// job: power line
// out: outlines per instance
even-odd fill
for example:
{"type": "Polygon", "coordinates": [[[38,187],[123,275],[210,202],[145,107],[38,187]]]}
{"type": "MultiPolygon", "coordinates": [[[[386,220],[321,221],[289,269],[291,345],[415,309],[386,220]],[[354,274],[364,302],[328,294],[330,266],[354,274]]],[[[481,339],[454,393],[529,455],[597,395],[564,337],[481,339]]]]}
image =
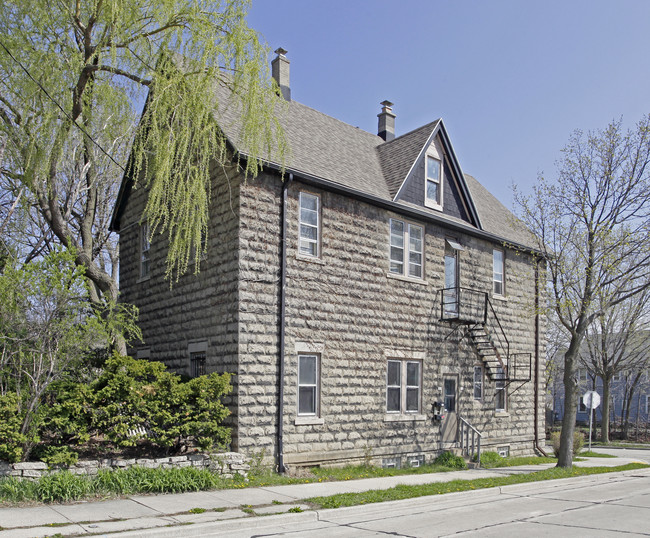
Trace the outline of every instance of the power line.
{"type": "Polygon", "coordinates": [[[1,40],[0,45],[6,52],[20,67],[27,75],[41,90],[62,112],[68,119],[71,123],[85,134],[99,149],[102,152],[123,171],[126,169],[116,161],[81,125],[77,124],[64,108],[60,105],[58,101],[51,96],[46,89],[42,86],[40,82],[35,79],[24,65],[19,60],[15,58],[1,40]]]}

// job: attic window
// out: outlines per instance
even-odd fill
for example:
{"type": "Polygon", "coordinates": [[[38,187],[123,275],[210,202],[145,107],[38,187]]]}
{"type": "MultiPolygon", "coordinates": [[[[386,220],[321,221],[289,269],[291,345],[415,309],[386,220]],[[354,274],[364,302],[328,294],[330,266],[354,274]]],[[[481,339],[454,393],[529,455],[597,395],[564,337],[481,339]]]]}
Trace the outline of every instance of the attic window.
{"type": "Polygon", "coordinates": [[[442,184],[441,180],[442,176],[442,165],[441,160],[431,155],[426,155],[425,188],[425,206],[442,210],[442,184]]]}

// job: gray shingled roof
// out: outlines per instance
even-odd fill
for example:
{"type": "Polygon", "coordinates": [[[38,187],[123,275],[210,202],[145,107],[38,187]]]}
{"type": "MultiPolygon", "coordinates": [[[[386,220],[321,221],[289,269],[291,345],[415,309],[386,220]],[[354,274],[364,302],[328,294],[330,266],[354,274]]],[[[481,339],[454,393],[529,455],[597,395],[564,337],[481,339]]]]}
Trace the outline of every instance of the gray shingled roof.
{"type": "MultiPolygon", "coordinates": [[[[277,116],[286,136],[289,147],[289,153],[284,164],[285,168],[318,180],[324,180],[391,205],[412,209],[408,203],[392,201],[406,178],[411,167],[441,120],[436,120],[386,143],[381,137],[347,124],[295,101],[287,103],[278,104],[277,116]]],[[[523,246],[532,246],[536,244],[527,229],[491,194],[472,176],[465,175],[465,180],[482,224],[482,231],[492,235],[523,246]]],[[[215,85],[216,119],[236,151],[244,155],[250,155],[240,137],[238,105],[231,99],[229,90],[220,85],[215,85]]],[[[481,233],[470,224],[423,207],[416,210],[422,215],[428,214],[434,219],[481,233]]],[[[112,224],[114,229],[119,219],[120,208],[125,201],[129,179],[125,176],[118,198],[112,224]]],[[[264,160],[272,162],[268,156],[264,160]]]]}
{"type": "Polygon", "coordinates": [[[469,189],[473,200],[481,218],[481,222],[485,231],[512,242],[523,245],[532,246],[536,244],[534,237],[521,221],[516,218],[503,204],[472,176],[468,174],[464,174],[469,189]]]}
{"type": "Polygon", "coordinates": [[[415,161],[427,142],[440,120],[437,120],[410,132],[378,146],[377,150],[386,183],[393,199],[402,185],[415,161]]]}

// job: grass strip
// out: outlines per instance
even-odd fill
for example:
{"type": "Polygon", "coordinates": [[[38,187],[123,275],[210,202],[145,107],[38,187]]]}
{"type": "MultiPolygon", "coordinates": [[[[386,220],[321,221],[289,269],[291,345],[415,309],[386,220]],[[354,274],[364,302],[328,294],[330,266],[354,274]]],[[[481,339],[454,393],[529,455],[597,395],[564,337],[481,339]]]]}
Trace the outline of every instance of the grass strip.
{"type": "Polygon", "coordinates": [[[347,493],[324,497],[312,497],[303,501],[314,505],[319,508],[335,508],[351,506],[449,493],[474,490],[523,483],[558,479],[647,468],[645,464],[632,463],[623,466],[613,467],[593,467],[589,468],[575,467],[569,469],[559,468],[552,468],[528,474],[519,474],[499,477],[470,480],[456,480],[449,482],[433,483],[422,485],[399,485],[395,487],[383,490],[373,490],[357,493],[347,493]]]}
{"type": "Polygon", "coordinates": [[[614,455],[601,453],[587,450],[585,450],[579,454],[579,457],[588,457],[607,458],[614,458],[618,457],[614,455]]]}

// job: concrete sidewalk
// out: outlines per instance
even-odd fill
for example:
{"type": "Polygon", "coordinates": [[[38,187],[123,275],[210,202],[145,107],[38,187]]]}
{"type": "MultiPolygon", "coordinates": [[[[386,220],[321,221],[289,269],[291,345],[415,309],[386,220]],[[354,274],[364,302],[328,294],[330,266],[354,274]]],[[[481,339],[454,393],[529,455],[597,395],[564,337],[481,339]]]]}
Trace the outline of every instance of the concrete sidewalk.
{"type": "MultiPolygon", "coordinates": [[[[390,488],[400,485],[415,485],[456,480],[468,480],[532,472],[551,467],[555,464],[544,464],[492,469],[474,469],[442,473],[363,479],[358,480],[196,492],[177,494],[144,496],[140,495],[116,500],[70,504],[58,504],[21,508],[0,508],[0,538],[28,538],[52,536],[103,535],[158,528],[158,533],[148,535],[182,536],[187,533],[176,526],[248,518],[256,516],[311,510],[301,500],[312,497],[390,488]]],[[[577,462],[575,466],[616,466],[640,460],[632,458],[588,458],[582,462],[577,462]]],[[[289,514],[297,520],[301,519],[300,514],[289,514]]],[[[133,537],[138,533],[127,532],[133,537]]]]}

